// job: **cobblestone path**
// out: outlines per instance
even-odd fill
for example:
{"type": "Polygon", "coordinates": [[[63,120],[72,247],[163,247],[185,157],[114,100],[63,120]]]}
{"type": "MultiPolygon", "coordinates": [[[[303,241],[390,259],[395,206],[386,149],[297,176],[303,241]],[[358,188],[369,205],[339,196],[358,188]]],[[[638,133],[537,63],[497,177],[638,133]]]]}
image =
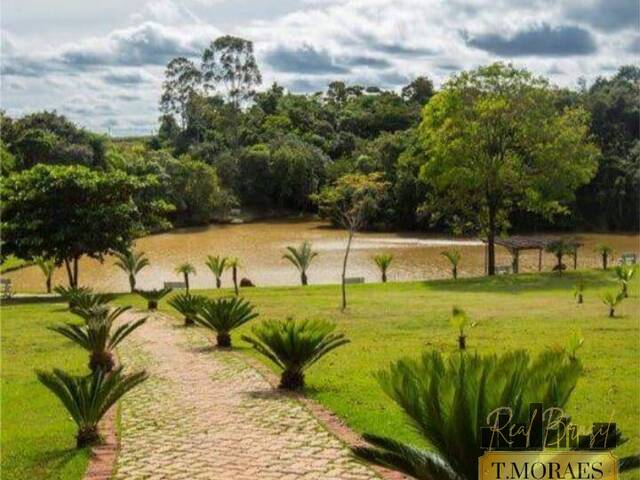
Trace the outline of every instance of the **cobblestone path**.
{"type": "Polygon", "coordinates": [[[121,401],[121,446],[117,463],[116,480],[159,479],[189,480],[298,479],[378,479],[371,469],[353,459],[345,446],[322,427],[310,413],[296,401],[278,394],[259,373],[232,354],[214,349],[201,330],[182,327],[179,321],[155,314],[119,347],[120,359],[127,369],[146,368],[151,377],[121,401]]]}

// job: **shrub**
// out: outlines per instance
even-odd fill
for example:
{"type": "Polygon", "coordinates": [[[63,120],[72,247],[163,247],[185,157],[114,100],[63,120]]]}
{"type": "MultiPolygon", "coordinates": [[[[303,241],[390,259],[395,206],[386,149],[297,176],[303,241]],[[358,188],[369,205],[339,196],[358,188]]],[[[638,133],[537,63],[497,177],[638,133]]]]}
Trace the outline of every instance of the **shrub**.
{"type": "Polygon", "coordinates": [[[609,307],[609,317],[615,317],[615,310],[618,305],[624,300],[624,292],[615,293],[611,292],[606,292],[603,297],[603,303],[609,307]]]}
{"type": "Polygon", "coordinates": [[[259,326],[252,329],[255,338],[243,335],[242,339],[249,343],[260,353],[268,358],[283,370],[279,388],[295,390],[304,388],[304,372],[317,361],[332,350],[349,342],[343,334],[333,333],[335,325],[326,321],[314,320],[295,321],[291,319],[283,321],[265,321],[259,326]]]}
{"type": "Polygon", "coordinates": [[[384,284],[387,280],[387,271],[393,259],[393,255],[380,254],[373,257],[374,261],[378,267],[381,273],[381,279],[384,284]]]}
{"type": "Polygon", "coordinates": [[[180,293],[168,300],[168,304],[184,316],[185,325],[188,326],[193,325],[198,312],[198,309],[204,298],[204,297],[197,295],[192,295],[188,293],[180,293]]]}
{"type": "MultiPolygon", "coordinates": [[[[459,350],[466,350],[466,336],[464,332],[465,327],[468,325],[469,321],[468,317],[465,311],[458,307],[454,306],[452,310],[452,314],[450,318],[450,322],[451,326],[459,332],[458,340],[459,350]]],[[[474,324],[470,325],[473,326],[474,324]]]]}
{"type": "Polygon", "coordinates": [[[254,307],[247,301],[239,297],[231,298],[209,299],[203,299],[199,305],[198,314],[195,319],[197,323],[213,331],[217,334],[217,345],[220,347],[231,347],[231,341],[230,332],[234,329],[257,317],[258,313],[254,311],[254,307]]]}
{"type": "Polygon", "coordinates": [[[69,309],[74,308],[81,298],[92,294],[92,289],[85,287],[74,287],[72,286],[66,287],[59,285],[53,289],[55,293],[59,294],[62,298],[64,300],[68,303],[69,309]]]}
{"type": "Polygon", "coordinates": [[[637,269],[637,265],[628,265],[624,264],[615,267],[615,276],[619,281],[621,285],[622,291],[624,298],[628,298],[628,286],[631,281],[635,275],[637,269]]]}
{"type": "Polygon", "coordinates": [[[137,293],[144,298],[147,302],[147,308],[152,311],[157,309],[158,305],[158,302],[172,291],[172,289],[168,287],[163,287],[165,288],[145,291],[141,290],[137,290],[137,293]]]}

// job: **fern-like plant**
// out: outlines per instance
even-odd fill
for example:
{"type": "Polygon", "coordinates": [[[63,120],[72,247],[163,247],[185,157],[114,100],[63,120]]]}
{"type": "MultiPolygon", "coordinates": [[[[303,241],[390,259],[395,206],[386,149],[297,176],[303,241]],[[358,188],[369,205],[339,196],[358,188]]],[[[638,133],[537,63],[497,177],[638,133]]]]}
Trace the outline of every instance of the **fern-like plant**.
{"type": "Polygon", "coordinates": [[[551,242],[546,246],[545,250],[555,256],[557,261],[556,265],[553,269],[560,274],[566,269],[566,265],[562,262],[565,255],[571,255],[575,253],[575,249],[568,241],[563,239],[559,239],[551,242]]]}
{"type": "Polygon", "coordinates": [[[188,293],[181,293],[174,296],[168,300],[168,304],[184,316],[185,326],[189,326],[194,325],[198,312],[199,307],[203,301],[204,297],[197,295],[192,295],[188,293]]]}
{"type": "Polygon", "coordinates": [[[165,288],[145,291],[141,290],[135,291],[147,301],[147,308],[152,311],[157,309],[158,305],[158,302],[172,291],[172,289],[168,287],[163,287],[165,288]]]}
{"type": "Polygon", "coordinates": [[[458,267],[461,257],[460,252],[456,249],[451,249],[440,252],[444,257],[448,259],[451,265],[452,273],[453,280],[457,280],[458,274],[458,267]]]}
{"type": "Polygon", "coordinates": [[[308,283],[307,271],[312,261],[318,254],[318,252],[313,251],[311,242],[305,239],[297,248],[292,246],[286,247],[287,253],[283,254],[283,258],[289,261],[300,271],[301,284],[305,287],[308,283]]]}
{"type": "Polygon", "coordinates": [[[607,270],[609,258],[613,255],[614,251],[613,247],[602,243],[596,245],[595,251],[601,255],[602,262],[602,266],[603,270],[607,270]]]}
{"type": "Polygon", "coordinates": [[[585,288],[585,284],[584,280],[580,277],[574,286],[574,298],[576,298],[578,304],[583,304],[584,299],[583,297],[585,288]]]}
{"type": "Polygon", "coordinates": [[[38,257],[35,262],[43,274],[45,278],[46,292],[51,294],[52,288],[52,279],[56,266],[54,261],[50,259],[46,259],[42,257],[38,257]]]}
{"type": "Polygon", "coordinates": [[[608,306],[609,310],[609,317],[615,317],[615,310],[619,304],[623,301],[625,297],[623,292],[616,293],[608,292],[604,294],[602,299],[604,304],[608,306]]]}
{"type": "Polygon", "coordinates": [[[631,281],[635,275],[637,269],[637,265],[629,265],[623,264],[615,267],[615,275],[621,285],[622,291],[624,298],[628,298],[628,287],[631,281]]]}
{"type": "Polygon", "coordinates": [[[332,350],[349,342],[342,333],[334,333],[335,325],[326,321],[314,320],[295,321],[290,318],[284,321],[266,320],[260,325],[252,329],[254,337],[242,336],[243,340],[249,343],[260,353],[271,360],[282,369],[280,388],[294,390],[304,388],[304,372],[321,358],[332,350]]]}
{"type": "Polygon", "coordinates": [[[109,303],[115,298],[115,295],[103,293],[93,293],[92,289],[85,287],[66,287],[59,285],[54,288],[54,291],[60,295],[68,304],[70,310],[77,308],[88,309],[94,306],[109,303]]]}
{"type": "Polygon", "coordinates": [[[100,439],[98,424],[107,411],[125,394],[147,379],[148,374],[144,371],[123,375],[121,367],[108,374],[101,370],[97,370],[88,376],[72,376],[61,370],[54,368],[53,373],[38,371],[37,376],[40,382],[59,398],[76,424],[78,429],[76,437],[78,449],[98,443],[100,439]]]}
{"type": "Polygon", "coordinates": [[[568,341],[566,349],[567,353],[569,357],[572,361],[577,361],[577,350],[582,347],[584,343],[584,339],[580,333],[576,331],[577,332],[573,332],[568,341]]]}
{"type": "Polygon", "coordinates": [[[127,251],[113,253],[117,260],[116,260],[115,265],[125,272],[128,276],[130,287],[130,291],[133,293],[136,289],[136,275],[143,269],[150,265],[150,263],[144,252],[136,252],[132,250],[125,250],[127,251]]]}
{"type": "Polygon", "coordinates": [[[184,263],[175,268],[175,272],[183,275],[185,286],[186,292],[189,293],[190,285],[189,280],[189,276],[193,274],[194,276],[196,273],[196,269],[192,264],[188,263],[184,263]]]}
{"type": "Polygon", "coordinates": [[[373,259],[380,271],[381,275],[381,279],[383,283],[387,283],[387,271],[393,259],[393,255],[381,254],[373,256],[373,259]]]}
{"type": "Polygon", "coordinates": [[[257,317],[258,313],[254,309],[253,305],[247,301],[239,297],[232,298],[204,299],[199,303],[198,313],[195,319],[197,323],[215,332],[217,337],[217,345],[220,347],[231,347],[231,331],[257,317]]]}
{"type": "Polygon", "coordinates": [[[215,278],[216,282],[216,288],[221,288],[222,284],[221,278],[227,265],[227,257],[215,256],[209,255],[205,264],[211,271],[215,278]]]}

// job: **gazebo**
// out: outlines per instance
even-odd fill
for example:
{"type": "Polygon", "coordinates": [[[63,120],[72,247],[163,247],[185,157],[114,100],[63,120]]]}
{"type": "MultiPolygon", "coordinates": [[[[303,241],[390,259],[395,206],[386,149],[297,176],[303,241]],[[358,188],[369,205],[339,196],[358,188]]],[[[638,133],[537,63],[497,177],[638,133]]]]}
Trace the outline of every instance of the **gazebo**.
{"type": "MultiPolygon", "coordinates": [[[[521,251],[532,250],[538,250],[539,254],[538,261],[538,271],[542,271],[542,263],[543,253],[547,246],[559,240],[563,240],[573,248],[574,271],[577,267],[578,250],[583,244],[573,239],[569,239],[557,237],[523,236],[511,236],[513,237],[495,238],[495,244],[506,248],[512,256],[512,269],[513,273],[518,273],[519,269],[519,257],[521,251]]],[[[488,251],[485,255],[485,272],[487,271],[488,263],[488,251]]],[[[482,239],[485,244],[487,244],[487,239],[482,239]]]]}

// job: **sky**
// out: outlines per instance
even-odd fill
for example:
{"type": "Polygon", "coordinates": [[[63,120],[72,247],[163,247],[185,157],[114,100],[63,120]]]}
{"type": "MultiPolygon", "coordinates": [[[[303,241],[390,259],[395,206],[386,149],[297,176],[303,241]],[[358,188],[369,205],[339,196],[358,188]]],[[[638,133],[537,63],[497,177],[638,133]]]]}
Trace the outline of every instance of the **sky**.
{"type": "Polygon", "coordinates": [[[98,2],[83,0],[3,0],[0,12],[0,107],[13,117],[44,109],[58,111],[85,128],[118,136],[148,134],[157,130],[158,105],[166,63],[175,56],[187,56],[198,63],[203,49],[218,36],[228,34],[252,40],[263,77],[263,89],[275,81],[294,92],[313,92],[324,89],[329,82],[337,80],[398,90],[420,74],[430,77],[438,87],[457,72],[500,60],[540,73],[559,86],[575,87],[580,77],[591,83],[596,77],[613,75],[620,65],[637,64],[640,54],[639,5],[637,0],[230,0],[114,0],[98,2]]]}

